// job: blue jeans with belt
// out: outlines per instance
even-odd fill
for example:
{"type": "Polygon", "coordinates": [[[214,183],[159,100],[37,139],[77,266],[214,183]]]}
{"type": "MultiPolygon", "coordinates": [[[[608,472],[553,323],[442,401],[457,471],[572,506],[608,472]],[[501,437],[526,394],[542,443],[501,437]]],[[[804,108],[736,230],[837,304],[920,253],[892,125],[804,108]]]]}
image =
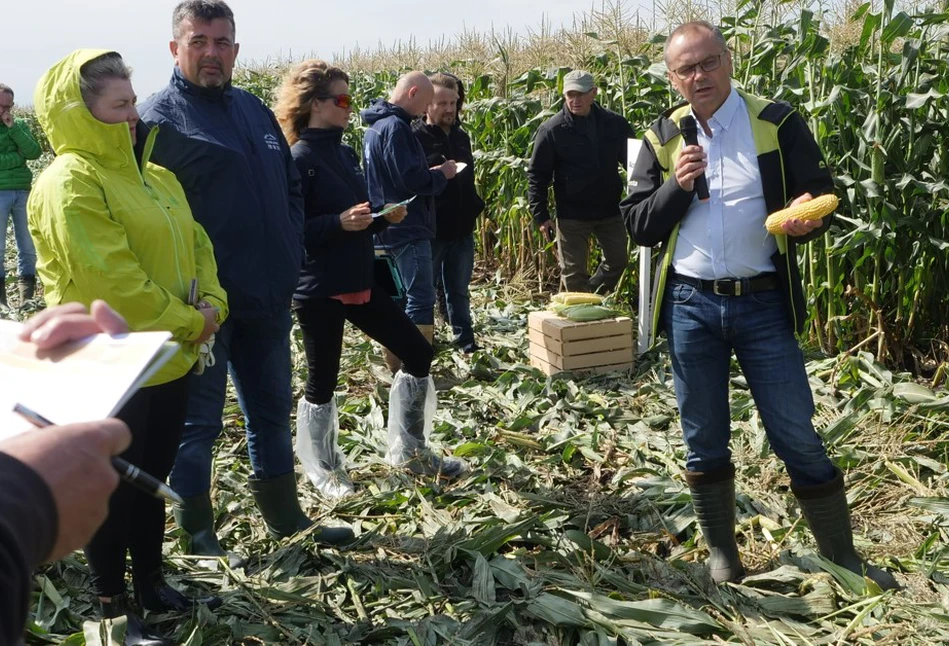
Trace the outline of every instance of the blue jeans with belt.
{"type": "Polygon", "coordinates": [[[292,374],[290,344],[291,316],[288,310],[266,318],[228,318],[216,334],[213,350],[215,365],[206,368],[202,375],[190,374],[190,391],[185,428],[170,480],[173,489],[182,496],[188,497],[206,493],[211,487],[212,448],[223,428],[222,421],[228,374],[234,383],[239,405],[245,417],[248,452],[255,479],[266,480],[294,471],[294,461],[290,416],[292,404],[291,379],[292,374]]]}
{"type": "Polygon", "coordinates": [[[835,477],[835,470],[811,421],[814,405],[801,350],[794,335],[781,289],[769,289],[736,296],[717,295],[671,276],[665,288],[662,301],[662,320],[668,339],[683,434],[688,449],[686,467],[691,472],[711,472],[727,467],[731,461],[730,449],[731,419],[728,395],[731,357],[733,350],[750,389],[771,446],[785,465],[794,484],[808,486],[826,483],[835,477]]]}

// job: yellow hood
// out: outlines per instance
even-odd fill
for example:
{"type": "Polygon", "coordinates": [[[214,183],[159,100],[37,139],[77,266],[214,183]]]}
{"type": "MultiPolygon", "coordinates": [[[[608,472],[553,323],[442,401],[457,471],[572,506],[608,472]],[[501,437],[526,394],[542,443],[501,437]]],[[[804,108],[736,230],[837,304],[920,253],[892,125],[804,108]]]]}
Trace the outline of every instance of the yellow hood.
{"type": "Polygon", "coordinates": [[[69,152],[98,157],[101,164],[110,167],[136,164],[129,129],[127,123],[107,124],[95,118],[83,102],[80,90],[80,68],[86,63],[105,54],[114,53],[110,50],[84,49],[75,51],[56,63],[41,77],[34,94],[34,107],[37,118],[46,134],[57,156],[69,152]]]}

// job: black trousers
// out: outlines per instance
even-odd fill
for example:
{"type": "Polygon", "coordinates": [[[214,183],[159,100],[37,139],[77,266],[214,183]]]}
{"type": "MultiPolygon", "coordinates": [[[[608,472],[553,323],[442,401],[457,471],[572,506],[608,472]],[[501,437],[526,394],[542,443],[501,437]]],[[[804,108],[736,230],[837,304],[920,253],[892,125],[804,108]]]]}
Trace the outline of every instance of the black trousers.
{"type": "MultiPolygon", "coordinates": [[[[108,518],[84,549],[91,572],[94,589],[99,596],[109,597],[125,592],[126,551],[132,555],[132,575],[136,581],[145,582],[148,576],[162,568],[162,548],[166,519],[164,501],[149,495],[123,481],[110,498],[108,518]]],[[[164,482],[173,466],[184,426],[188,397],[188,378],[183,377],[165,384],[142,388],[131,398],[116,416],[127,424],[132,434],[132,444],[121,457],[164,482]]]]}
{"type": "Polygon", "coordinates": [[[320,298],[294,301],[294,308],[301,327],[308,367],[308,374],[305,389],[305,400],[317,405],[329,402],[337,385],[342,345],[344,322],[348,320],[371,338],[377,341],[394,353],[403,363],[402,370],[418,378],[428,377],[435,350],[395,301],[379,288],[372,288],[370,302],[360,305],[346,305],[333,298],[320,298]]]}

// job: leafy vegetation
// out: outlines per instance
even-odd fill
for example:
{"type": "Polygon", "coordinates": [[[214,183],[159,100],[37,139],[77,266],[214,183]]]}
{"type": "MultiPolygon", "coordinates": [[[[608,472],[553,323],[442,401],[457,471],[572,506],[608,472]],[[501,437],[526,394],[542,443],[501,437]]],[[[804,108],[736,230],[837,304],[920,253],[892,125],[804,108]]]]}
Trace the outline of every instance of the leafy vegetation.
{"type": "MultiPolygon", "coordinates": [[[[738,465],[739,542],[751,576],[741,584],[715,588],[702,565],[706,554],[680,473],[683,456],[669,368],[663,354],[646,354],[634,371],[587,378],[564,374],[547,379],[526,366],[526,314],[533,307],[524,288],[486,284],[475,290],[476,318],[487,349],[470,360],[443,347],[434,373],[440,391],[434,438],[474,462],[473,472],[456,483],[434,483],[389,469],[382,461],[387,373],[376,348],[356,334],[348,334],[338,401],[342,425],[342,445],[352,464],[358,494],[330,508],[301,480],[302,498],[314,519],[352,523],[360,543],[346,553],[316,548],[305,534],[279,544],[267,538],[246,490],[247,465],[239,412],[232,402],[226,412],[227,432],[217,451],[215,500],[221,538],[227,548],[252,553],[246,573],[182,555],[178,531],[169,520],[166,558],[176,584],[221,591],[227,601],[214,615],[202,609],[189,618],[154,618],[186,644],[498,644],[704,644],[877,643],[932,644],[949,642],[949,580],[946,412],[949,398],[879,366],[869,354],[809,361],[821,428],[836,460],[846,468],[858,545],[871,559],[896,570],[907,591],[885,594],[817,556],[778,460],[770,453],[749,392],[739,376],[732,378],[733,443],[738,465]]],[[[35,599],[36,631],[79,645],[83,620],[95,617],[94,599],[80,554],[42,570],[35,599]]],[[[301,389],[305,365],[298,345],[296,388],[301,389]]],[[[98,624],[88,623],[85,644],[97,644],[98,624]]]]}

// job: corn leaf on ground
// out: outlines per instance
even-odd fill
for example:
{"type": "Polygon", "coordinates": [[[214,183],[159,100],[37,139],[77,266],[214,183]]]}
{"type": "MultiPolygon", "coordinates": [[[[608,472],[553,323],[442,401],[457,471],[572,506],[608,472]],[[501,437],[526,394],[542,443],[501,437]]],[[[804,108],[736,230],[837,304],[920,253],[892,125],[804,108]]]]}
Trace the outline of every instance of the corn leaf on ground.
{"type": "Polygon", "coordinates": [[[765,226],[769,233],[776,234],[783,234],[783,223],[791,219],[810,220],[816,220],[824,217],[834,211],[838,205],[838,198],[832,194],[825,194],[803,203],[780,210],[768,216],[766,220],[765,226]]]}

